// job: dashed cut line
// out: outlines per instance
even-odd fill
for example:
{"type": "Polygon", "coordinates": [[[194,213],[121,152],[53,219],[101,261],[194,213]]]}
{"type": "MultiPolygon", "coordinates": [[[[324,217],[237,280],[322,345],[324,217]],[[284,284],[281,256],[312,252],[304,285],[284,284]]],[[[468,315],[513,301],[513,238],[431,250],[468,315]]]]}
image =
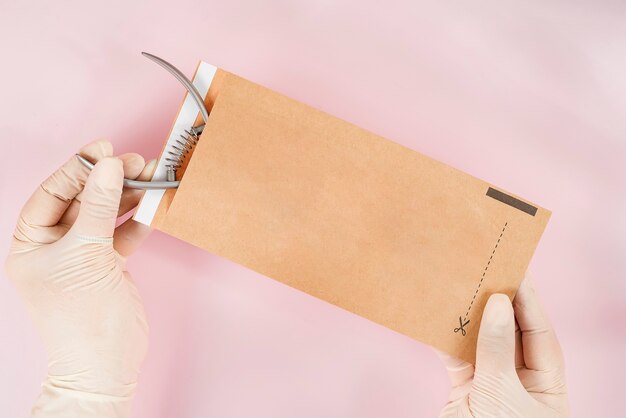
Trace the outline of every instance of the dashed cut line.
{"type": "Polygon", "coordinates": [[[506,229],[508,224],[508,220],[504,225],[499,236],[490,256],[488,261],[482,273],[482,275],[478,285],[471,301],[467,309],[463,322],[467,319],[468,315],[479,292],[488,270],[493,260],[494,256],[506,229]]]}

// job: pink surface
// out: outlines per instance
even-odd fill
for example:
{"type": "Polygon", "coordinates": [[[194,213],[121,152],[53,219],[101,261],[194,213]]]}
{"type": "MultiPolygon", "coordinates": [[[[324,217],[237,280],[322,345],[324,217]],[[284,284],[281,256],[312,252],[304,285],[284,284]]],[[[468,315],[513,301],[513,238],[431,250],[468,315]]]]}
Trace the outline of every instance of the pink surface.
{"type": "MultiPolygon", "coordinates": [[[[266,1],[196,2],[181,0],[164,7],[151,2],[3,2],[0,6],[0,50],[2,54],[0,113],[4,175],[0,176],[0,254],[6,254],[13,225],[21,206],[39,182],[83,144],[96,137],[110,138],[119,152],[136,151],[155,158],[179,106],[184,91],[169,75],[139,55],[142,49],[163,56],[190,75],[200,58],[364,127],[491,182],[553,210],[553,216],[532,263],[537,285],[563,345],[574,417],[613,416],[622,393],[626,347],[626,243],[626,77],[626,5],[617,1],[563,1],[529,5],[527,1],[437,2],[422,6],[411,0],[384,5],[377,1],[313,2],[266,1]]],[[[151,346],[139,386],[136,408],[139,417],[411,417],[436,415],[449,393],[445,372],[430,348],[164,235],[156,232],[129,264],[145,301],[151,328],[151,346]]],[[[45,372],[45,353],[10,282],[0,280],[0,416],[26,417],[45,372]]]]}

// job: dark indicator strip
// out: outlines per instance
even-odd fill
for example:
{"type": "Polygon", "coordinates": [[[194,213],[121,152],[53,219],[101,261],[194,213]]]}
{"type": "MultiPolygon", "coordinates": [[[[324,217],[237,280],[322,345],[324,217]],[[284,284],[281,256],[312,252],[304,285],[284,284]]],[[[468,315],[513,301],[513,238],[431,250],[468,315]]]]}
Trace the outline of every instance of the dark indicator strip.
{"type": "Polygon", "coordinates": [[[538,209],[538,208],[533,206],[514,197],[497,190],[489,187],[486,195],[492,198],[508,205],[524,212],[534,217],[538,209]]]}

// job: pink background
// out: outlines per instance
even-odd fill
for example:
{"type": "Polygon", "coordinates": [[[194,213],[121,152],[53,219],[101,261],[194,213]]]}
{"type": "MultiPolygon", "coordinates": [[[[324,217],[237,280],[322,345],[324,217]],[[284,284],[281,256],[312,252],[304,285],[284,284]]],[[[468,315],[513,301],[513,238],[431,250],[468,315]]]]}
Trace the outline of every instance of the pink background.
{"type": "MultiPolygon", "coordinates": [[[[626,342],[626,243],[626,54],[626,5],[619,1],[517,1],[431,2],[329,1],[177,1],[161,7],[150,1],[67,2],[4,2],[0,3],[0,48],[3,66],[0,81],[0,122],[3,159],[0,180],[0,254],[5,254],[18,211],[36,185],[82,145],[95,137],[109,138],[119,152],[136,151],[155,158],[180,105],[184,90],[168,74],[139,55],[143,49],[169,59],[190,76],[199,58],[206,60],[466,171],[553,210],[553,216],[531,265],[537,286],[563,345],[574,417],[615,416],[618,403],[623,406],[626,342]]],[[[144,299],[151,326],[151,346],[140,382],[135,408],[139,417],[400,417],[435,416],[446,399],[449,388],[445,372],[430,348],[157,232],[129,263],[144,299]]],[[[0,416],[25,417],[45,373],[44,351],[9,281],[0,280],[0,416]]]]}

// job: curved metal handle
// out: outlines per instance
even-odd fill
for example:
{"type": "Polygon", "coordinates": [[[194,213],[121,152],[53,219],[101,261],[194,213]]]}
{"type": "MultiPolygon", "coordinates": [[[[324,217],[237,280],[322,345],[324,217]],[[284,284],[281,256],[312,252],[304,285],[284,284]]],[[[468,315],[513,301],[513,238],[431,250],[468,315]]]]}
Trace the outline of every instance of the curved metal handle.
{"type": "Polygon", "coordinates": [[[208,123],[209,113],[205,106],[204,101],[200,94],[190,80],[188,80],[182,72],[166,61],[156,56],[146,52],[142,52],[142,55],[153,61],[164,68],[174,76],[187,90],[195,102],[201,114],[205,124],[208,123]]]}
{"type": "MultiPolygon", "coordinates": [[[[208,123],[209,113],[200,94],[191,81],[187,79],[183,73],[171,64],[164,60],[156,56],[142,51],[142,55],[155,62],[169,72],[184,86],[195,102],[201,114],[205,124],[208,123]]],[[[139,181],[124,178],[124,187],[136,189],[152,190],[155,189],[166,189],[177,188],[179,185],[179,181],[139,181]]],[[[93,169],[94,165],[83,157],[76,154],[80,162],[89,169],[93,169]]],[[[204,125],[191,128],[194,133],[198,134],[202,132],[204,125]]]]}
{"type": "MultiPolygon", "coordinates": [[[[124,187],[136,189],[152,190],[157,189],[163,189],[178,188],[180,181],[140,181],[124,178],[123,183],[124,187]]],[[[76,154],[77,157],[82,164],[89,169],[92,170],[95,165],[80,155],[76,154]]]]}

